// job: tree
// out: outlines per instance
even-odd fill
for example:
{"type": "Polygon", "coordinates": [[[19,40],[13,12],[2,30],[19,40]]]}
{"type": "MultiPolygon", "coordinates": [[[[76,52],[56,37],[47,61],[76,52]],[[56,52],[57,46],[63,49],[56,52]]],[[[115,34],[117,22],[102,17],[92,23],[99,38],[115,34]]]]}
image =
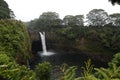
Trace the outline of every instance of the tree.
{"type": "Polygon", "coordinates": [[[16,17],[15,16],[12,10],[10,9],[9,8],[8,3],[7,5],[6,1],[2,0],[0,0],[0,19],[8,19],[16,17]]]}
{"type": "Polygon", "coordinates": [[[55,12],[44,12],[44,14],[43,12],[41,16],[40,14],[40,19],[45,19],[52,20],[59,19],[59,14],[55,12]]]}
{"type": "Polygon", "coordinates": [[[43,62],[42,64],[38,63],[40,64],[36,65],[35,72],[38,79],[39,80],[50,80],[50,76],[51,66],[49,62],[43,62]]]}
{"type": "Polygon", "coordinates": [[[80,26],[84,26],[84,25],[83,22],[84,24],[83,18],[84,20],[84,16],[82,15],[76,15],[75,17],[76,21],[76,25],[80,26]]]}
{"type": "Polygon", "coordinates": [[[76,25],[79,26],[83,26],[83,20],[84,16],[82,15],[78,15],[74,16],[70,15],[66,15],[63,20],[65,25],[74,25],[72,26],[76,25]]]}
{"type": "Polygon", "coordinates": [[[120,13],[113,13],[115,14],[111,14],[110,17],[112,25],[116,26],[120,26],[120,13]]]}
{"type": "Polygon", "coordinates": [[[90,11],[87,15],[87,19],[88,25],[95,26],[103,26],[109,23],[109,17],[107,13],[108,12],[103,11],[105,10],[99,9],[94,9],[90,11]]]}
{"type": "Polygon", "coordinates": [[[70,15],[66,15],[63,19],[65,25],[68,25],[75,24],[74,21],[75,20],[74,16],[70,15]]]}
{"type": "Polygon", "coordinates": [[[26,25],[27,29],[31,30],[30,29],[32,30],[35,26],[37,24],[35,23],[39,20],[37,19],[33,19],[35,20],[31,20],[30,22],[25,22],[24,24],[26,25]]]}
{"type": "Polygon", "coordinates": [[[70,15],[66,15],[63,20],[64,24],[66,27],[62,29],[64,30],[60,32],[63,32],[64,36],[65,34],[67,39],[68,37],[68,39],[73,41],[77,39],[77,37],[80,37],[81,35],[81,31],[80,31],[83,26],[83,17],[84,19],[83,15],[78,15],[74,16],[70,15]]]}
{"type": "Polygon", "coordinates": [[[42,30],[49,30],[54,26],[61,25],[62,23],[61,19],[59,18],[59,14],[55,12],[45,12],[41,15],[40,16],[36,23],[36,28],[40,28],[42,30]]]}
{"type": "Polygon", "coordinates": [[[109,0],[114,6],[116,3],[120,5],[120,0],[109,0]]]}
{"type": "Polygon", "coordinates": [[[7,53],[7,55],[15,59],[16,59],[17,62],[21,64],[25,63],[23,64],[25,64],[27,59],[30,57],[30,53],[31,49],[29,37],[25,27],[22,22],[14,20],[0,20],[0,51],[3,51],[7,53]]]}

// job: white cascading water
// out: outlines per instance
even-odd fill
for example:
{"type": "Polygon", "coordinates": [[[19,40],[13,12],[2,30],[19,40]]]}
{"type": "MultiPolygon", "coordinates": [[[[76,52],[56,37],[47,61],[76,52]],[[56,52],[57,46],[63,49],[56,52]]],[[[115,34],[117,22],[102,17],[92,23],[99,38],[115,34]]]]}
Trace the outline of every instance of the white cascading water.
{"type": "Polygon", "coordinates": [[[43,32],[39,32],[41,37],[42,47],[44,55],[45,54],[47,54],[46,44],[45,39],[45,32],[41,33],[43,32]]]}
{"type": "Polygon", "coordinates": [[[41,33],[43,32],[39,32],[39,33],[41,37],[42,47],[43,51],[42,55],[47,56],[55,54],[52,52],[47,52],[46,44],[45,37],[45,32],[41,33]]]}

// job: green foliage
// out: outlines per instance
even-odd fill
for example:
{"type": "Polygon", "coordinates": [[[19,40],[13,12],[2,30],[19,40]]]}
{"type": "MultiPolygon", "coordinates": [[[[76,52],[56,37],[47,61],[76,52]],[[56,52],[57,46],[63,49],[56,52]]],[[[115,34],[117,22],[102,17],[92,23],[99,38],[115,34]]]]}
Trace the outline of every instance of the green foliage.
{"type": "Polygon", "coordinates": [[[118,45],[120,44],[119,41],[120,41],[120,37],[119,33],[120,29],[119,28],[109,27],[105,27],[102,29],[101,30],[99,35],[101,40],[102,45],[108,48],[109,48],[114,51],[118,52],[120,48],[118,45]]]}
{"type": "Polygon", "coordinates": [[[39,29],[41,31],[51,31],[53,28],[54,27],[61,25],[61,19],[59,17],[58,13],[54,12],[45,12],[41,15],[40,15],[39,19],[32,21],[32,25],[33,24],[35,29],[39,29]]]}
{"type": "Polygon", "coordinates": [[[4,53],[2,54],[0,54],[0,65],[7,64],[10,62],[10,58],[4,53]]]}
{"type": "Polygon", "coordinates": [[[34,72],[32,70],[28,70],[25,66],[21,66],[19,65],[20,64],[24,64],[20,62],[25,62],[27,58],[28,59],[30,55],[31,54],[27,54],[30,52],[30,48],[29,37],[24,25],[23,24],[22,22],[13,20],[0,20],[0,76],[8,80],[36,80],[36,76],[34,72]],[[17,65],[16,60],[19,63],[19,64],[18,63],[17,65]]]}
{"type": "Polygon", "coordinates": [[[91,60],[90,59],[86,62],[85,63],[85,67],[81,67],[83,68],[83,77],[80,77],[80,80],[100,80],[98,79],[92,74],[94,67],[93,69],[93,65],[91,65],[91,60]]]}
{"type": "Polygon", "coordinates": [[[95,76],[101,80],[119,80],[120,78],[120,64],[119,66],[120,56],[119,58],[120,54],[120,53],[118,53],[114,55],[114,57],[111,62],[110,61],[108,65],[110,66],[107,68],[95,68],[96,72],[95,71],[95,76]]]}
{"type": "Polygon", "coordinates": [[[120,78],[120,67],[118,67],[113,63],[112,62],[110,67],[106,69],[107,68],[99,68],[101,69],[96,68],[94,69],[98,72],[95,73],[96,77],[97,77],[102,80],[119,80],[120,78]]]}
{"type": "Polygon", "coordinates": [[[38,80],[50,80],[50,76],[51,66],[49,62],[44,62],[42,63],[40,65],[40,62],[37,66],[36,64],[35,72],[38,80]]]}
{"type": "Polygon", "coordinates": [[[118,54],[115,54],[113,59],[112,60],[112,64],[113,62],[116,66],[120,66],[120,53],[116,53],[118,54]]]}
{"type": "MultiPolygon", "coordinates": [[[[93,53],[102,55],[102,59],[100,59],[105,61],[110,59],[107,59],[106,60],[106,56],[107,54],[107,58],[109,58],[115,53],[120,51],[120,34],[119,19],[117,19],[115,20],[119,23],[114,22],[114,21],[112,22],[116,24],[115,25],[111,24],[110,16],[112,17],[116,17],[116,15],[108,16],[108,15],[104,10],[100,9],[93,9],[88,16],[88,21],[90,26],[83,26],[83,24],[81,22],[82,26],[75,25],[77,22],[75,18],[75,16],[67,16],[67,19],[61,20],[53,12],[52,14],[48,12],[41,15],[40,18],[32,21],[31,22],[32,29],[36,29],[35,28],[40,31],[46,31],[48,43],[48,40],[51,47],[51,44],[57,48],[57,46],[60,50],[61,46],[63,50],[68,50],[77,49],[80,51],[86,52],[91,54],[93,53]],[[63,22],[62,26],[61,23],[61,22],[63,22]],[[69,24],[68,22],[69,20],[69,24]]],[[[83,76],[81,77],[76,78],[75,72],[76,68],[75,66],[70,67],[60,66],[63,67],[59,69],[61,69],[60,77],[57,79],[60,80],[116,80],[114,79],[119,80],[120,69],[119,66],[120,61],[118,60],[120,59],[119,54],[116,54],[115,57],[109,65],[109,67],[107,68],[95,68],[96,71],[95,76],[93,72],[92,74],[93,67],[91,64],[90,60],[87,60],[89,61],[85,63],[86,65],[87,66],[83,68],[84,72],[83,71],[83,76]]],[[[41,80],[45,80],[47,77],[47,80],[49,80],[49,70],[48,66],[42,65],[44,64],[40,64],[36,67],[35,71],[37,75],[37,78],[41,80]],[[44,77],[47,76],[46,78],[44,77]],[[46,68],[47,66],[47,70],[46,68]]],[[[1,50],[3,49],[5,48],[1,48],[1,50]]],[[[81,19],[84,17],[80,18],[81,19]]]]}
{"type": "Polygon", "coordinates": [[[87,19],[88,25],[95,26],[103,26],[107,24],[109,19],[109,17],[107,13],[108,12],[103,11],[105,10],[99,9],[95,9],[91,10],[87,15],[87,17],[88,21],[87,19]]]}
{"type": "Polygon", "coordinates": [[[30,54],[28,54],[30,51],[30,42],[29,37],[24,25],[23,26],[22,22],[18,21],[4,20],[0,20],[0,47],[1,51],[2,51],[6,53],[10,56],[16,58],[16,60],[19,60],[19,58],[24,58],[20,60],[23,60],[29,57],[30,54]]]}
{"type": "Polygon", "coordinates": [[[1,0],[0,1],[0,20],[3,19],[7,19],[14,18],[15,17],[13,11],[12,12],[10,8],[9,10],[9,7],[7,3],[5,2],[7,1],[1,0]]]}
{"type": "MultiPolygon", "coordinates": [[[[27,24],[28,29],[34,30],[40,31],[45,31],[47,35],[46,34],[47,45],[50,46],[55,47],[59,49],[68,49],[73,50],[71,49],[76,49],[83,52],[91,54],[103,55],[108,57],[108,58],[115,53],[120,51],[120,35],[119,18],[119,14],[113,14],[109,15],[102,9],[93,9],[88,13],[87,18],[88,20],[85,22],[83,20],[83,15],[78,15],[72,16],[74,15],[69,15],[65,16],[63,20],[60,19],[57,13],[53,12],[45,12],[37,19],[33,20],[27,24]],[[86,23],[84,24],[88,23],[89,26],[84,26],[83,23],[86,23]]],[[[32,37],[32,40],[39,39],[39,35],[32,37]],[[33,39],[34,38],[36,39],[33,39]]],[[[34,33],[31,33],[31,35],[33,34],[34,36],[34,33]]]]}
{"type": "Polygon", "coordinates": [[[36,78],[34,77],[36,77],[34,72],[32,70],[28,70],[25,66],[20,66],[14,61],[9,58],[11,57],[9,57],[5,54],[0,54],[0,76],[1,76],[6,79],[9,80],[36,80],[36,78]]]}
{"type": "Polygon", "coordinates": [[[80,77],[75,78],[76,74],[75,76],[75,71],[77,68],[75,66],[69,67],[63,64],[60,68],[62,75],[56,80],[120,80],[120,66],[118,66],[112,62],[109,63],[109,67],[107,68],[101,68],[103,67],[99,68],[93,68],[93,65],[91,65],[91,60],[87,60],[89,61],[85,62],[85,67],[82,67],[83,71],[82,76],[80,77]],[[95,70],[94,72],[92,71],[95,70]]]}
{"type": "Polygon", "coordinates": [[[63,79],[66,80],[73,80],[75,77],[75,73],[76,67],[74,66],[70,67],[69,69],[65,70],[63,79]]]}
{"type": "Polygon", "coordinates": [[[63,21],[65,25],[73,26],[77,25],[75,26],[83,26],[84,24],[83,25],[83,20],[84,16],[82,15],[78,15],[74,16],[70,15],[66,15],[63,19],[63,21]]]}
{"type": "Polygon", "coordinates": [[[76,74],[76,69],[78,69],[74,66],[69,67],[65,64],[61,65],[63,66],[60,66],[61,75],[60,76],[57,80],[74,80],[78,78],[75,78],[76,74]]]}
{"type": "Polygon", "coordinates": [[[112,53],[110,54],[114,53],[119,52],[120,48],[119,44],[120,46],[119,40],[120,42],[120,34],[119,36],[120,32],[120,28],[119,27],[109,26],[106,25],[106,26],[98,28],[99,27],[94,28],[96,27],[90,27],[88,30],[88,32],[86,32],[86,40],[90,42],[88,44],[89,48],[88,46],[89,49],[92,48],[93,45],[93,51],[95,51],[95,49],[98,51],[95,53],[99,52],[107,54],[111,55],[109,54],[112,53]],[[89,44],[92,43],[92,46],[89,44]],[[94,44],[93,42],[94,40],[94,44]]]}
{"type": "Polygon", "coordinates": [[[77,67],[75,66],[68,67],[66,64],[63,64],[61,67],[60,65],[61,74],[59,78],[56,80],[101,80],[97,78],[93,75],[92,71],[93,73],[93,65],[91,65],[91,60],[87,60],[89,61],[85,62],[85,67],[82,67],[83,71],[83,73],[81,77],[76,77],[76,71],[77,67]]]}
{"type": "Polygon", "coordinates": [[[118,26],[120,25],[120,13],[113,13],[115,14],[111,14],[110,17],[112,21],[111,23],[113,24],[111,25],[118,26]]]}
{"type": "Polygon", "coordinates": [[[0,20],[0,76],[8,80],[36,80],[36,76],[34,72],[32,70],[28,70],[25,66],[22,65],[21,67],[19,64],[24,64],[22,63],[20,62],[25,62],[27,58],[28,59],[30,55],[31,54],[27,54],[30,52],[30,48],[29,37],[24,25],[23,24],[22,22],[13,20],[0,20]],[[19,63],[18,65],[16,62],[16,61],[19,63]]]}
{"type": "Polygon", "coordinates": [[[85,63],[85,67],[82,67],[84,72],[83,74],[85,77],[91,74],[93,69],[93,65],[91,65],[91,60],[90,59],[86,62],[85,63]]]}

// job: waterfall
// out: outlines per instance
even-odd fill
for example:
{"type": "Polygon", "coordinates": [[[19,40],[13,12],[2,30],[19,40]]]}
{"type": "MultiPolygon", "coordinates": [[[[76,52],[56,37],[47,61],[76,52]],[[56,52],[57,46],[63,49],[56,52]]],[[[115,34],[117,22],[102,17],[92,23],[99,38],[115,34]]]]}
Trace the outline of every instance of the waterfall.
{"type": "Polygon", "coordinates": [[[42,47],[44,56],[45,55],[47,55],[46,43],[45,38],[45,32],[41,33],[43,32],[39,32],[39,33],[41,37],[42,47]]]}
{"type": "Polygon", "coordinates": [[[39,32],[41,39],[42,47],[43,51],[42,55],[47,56],[55,54],[52,52],[47,52],[46,44],[45,37],[45,32],[41,33],[43,32],[39,32]]]}

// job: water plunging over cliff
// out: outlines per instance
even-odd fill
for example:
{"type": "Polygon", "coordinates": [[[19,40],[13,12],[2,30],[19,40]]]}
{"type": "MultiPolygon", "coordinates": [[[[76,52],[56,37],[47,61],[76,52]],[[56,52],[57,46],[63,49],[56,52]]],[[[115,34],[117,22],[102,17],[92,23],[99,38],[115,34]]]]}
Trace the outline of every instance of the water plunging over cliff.
{"type": "Polygon", "coordinates": [[[47,54],[46,44],[45,39],[45,32],[41,33],[43,32],[39,32],[41,37],[42,47],[44,55],[45,54],[47,54]]]}
{"type": "Polygon", "coordinates": [[[43,52],[41,55],[45,56],[49,56],[55,54],[52,52],[47,52],[46,44],[45,37],[45,32],[41,33],[43,32],[39,32],[40,36],[41,36],[41,40],[43,52]]]}

